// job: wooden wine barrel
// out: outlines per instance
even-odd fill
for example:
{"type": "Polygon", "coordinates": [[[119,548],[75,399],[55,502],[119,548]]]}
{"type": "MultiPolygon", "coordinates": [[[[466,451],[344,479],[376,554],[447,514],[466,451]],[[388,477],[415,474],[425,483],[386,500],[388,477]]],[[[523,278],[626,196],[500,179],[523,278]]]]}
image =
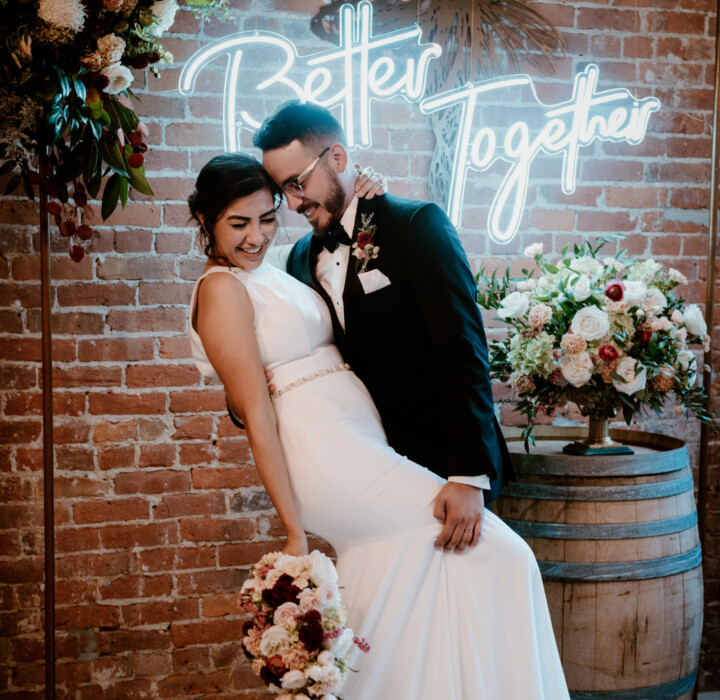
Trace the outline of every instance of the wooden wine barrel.
{"type": "Polygon", "coordinates": [[[518,431],[505,431],[517,480],[508,485],[493,510],[527,541],[537,558],[542,574],[561,659],[573,700],[621,700],[690,699],[697,674],[703,618],[703,587],[699,536],[689,457],[683,441],[661,435],[613,429],[610,436],[633,447],[635,455],[575,456],[563,454],[562,445],[585,436],[585,428],[541,428],[534,430],[537,445],[526,455],[518,431]]]}

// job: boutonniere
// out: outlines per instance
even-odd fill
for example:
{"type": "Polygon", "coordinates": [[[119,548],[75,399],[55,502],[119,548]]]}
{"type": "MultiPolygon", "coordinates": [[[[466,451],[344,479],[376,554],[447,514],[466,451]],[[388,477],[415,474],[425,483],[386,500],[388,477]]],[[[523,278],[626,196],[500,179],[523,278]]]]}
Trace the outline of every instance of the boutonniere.
{"type": "Polygon", "coordinates": [[[380,250],[379,246],[374,245],[373,239],[378,227],[371,223],[374,214],[361,214],[361,225],[358,231],[357,241],[352,244],[352,254],[356,259],[356,272],[359,274],[365,272],[369,261],[377,258],[380,250]]]}

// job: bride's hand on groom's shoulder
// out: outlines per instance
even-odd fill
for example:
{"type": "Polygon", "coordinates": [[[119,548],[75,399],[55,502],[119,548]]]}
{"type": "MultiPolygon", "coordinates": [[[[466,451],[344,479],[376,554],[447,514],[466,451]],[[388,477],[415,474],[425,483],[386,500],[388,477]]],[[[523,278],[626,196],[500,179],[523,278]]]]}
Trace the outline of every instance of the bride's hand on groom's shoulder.
{"type": "Polygon", "coordinates": [[[372,167],[368,167],[361,169],[360,165],[356,163],[355,168],[359,176],[355,186],[355,195],[359,198],[372,199],[373,197],[385,194],[388,190],[388,186],[385,177],[378,173],[376,173],[372,167]]]}
{"type": "Polygon", "coordinates": [[[305,533],[299,533],[295,534],[288,534],[286,543],[282,550],[282,553],[292,556],[306,556],[309,552],[307,538],[305,533]]]}
{"type": "Polygon", "coordinates": [[[436,497],[433,516],[444,524],[434,544],[438,548],[442,547],[447,551],[454,551],[459,554],[468,547],[473,548],[478,544],[481,535],[484,510],[484,501],[482,489],[472,486],[452,481],[445,484],[436,497]]]}

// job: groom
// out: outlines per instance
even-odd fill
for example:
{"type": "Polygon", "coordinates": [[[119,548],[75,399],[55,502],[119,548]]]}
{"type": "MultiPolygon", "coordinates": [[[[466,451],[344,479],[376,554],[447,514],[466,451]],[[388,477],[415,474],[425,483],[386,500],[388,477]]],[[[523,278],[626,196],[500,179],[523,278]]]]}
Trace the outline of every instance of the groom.
{"type": "Polygon", "coordinates": [[[368,389],[378,409],[390,444],[396,451],[448,480],[436,498],[434,514],[444,524],[435,544],[457,552],[476,545],[481,534],[484,498],[490,504],[512,472],[505,443],[494,416],[486,339],[475,295],[475,281],[456,231],[442,210],[434,204],[386,195],[368,200],[353,196],[357,175],[349,160],[346,140],[341,125],[328,110],[314,103],[287,102],[263,122],[252,142],[263,151],[263,165],[275,182],[283,188],[289,207],[306,217],[313,230],[290,249],[286,271],[321,294],[330,310],[337,344],[344,357],[368,389]]]}

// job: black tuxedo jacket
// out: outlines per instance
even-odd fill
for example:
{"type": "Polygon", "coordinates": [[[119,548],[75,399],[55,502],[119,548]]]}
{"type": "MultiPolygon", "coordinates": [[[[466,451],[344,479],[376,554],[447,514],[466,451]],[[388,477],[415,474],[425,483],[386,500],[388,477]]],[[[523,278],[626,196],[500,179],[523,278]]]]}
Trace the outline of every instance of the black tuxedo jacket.
{"type": "Polygon", "coordinates": [[[494,416],[486,338],[475,296],[477,287],[456,230],[442,210],[434,204],[386,195],[369,200],[359,199],[353,239],[356,239],[361,214],[371,215],[377,228],[373,242],[380,248],[378,257],[369,263],[367,270],[378,269],[392,281],[390,285],[366,295],[355,270],[356,259],[350,255],[344,291],[345,331],[341,328],[327,294],[315,277],[316,259],[322,245],[310,232],[292,247],[287,264],[288,272],[317,291],[329,303],[337,344],[347,362],[367,387],[379,411],[390,445],[397,451],[443,477],[490,474],[492,488],[485,500],[492,501],[512,473],[506,445],[494,416]]]}

